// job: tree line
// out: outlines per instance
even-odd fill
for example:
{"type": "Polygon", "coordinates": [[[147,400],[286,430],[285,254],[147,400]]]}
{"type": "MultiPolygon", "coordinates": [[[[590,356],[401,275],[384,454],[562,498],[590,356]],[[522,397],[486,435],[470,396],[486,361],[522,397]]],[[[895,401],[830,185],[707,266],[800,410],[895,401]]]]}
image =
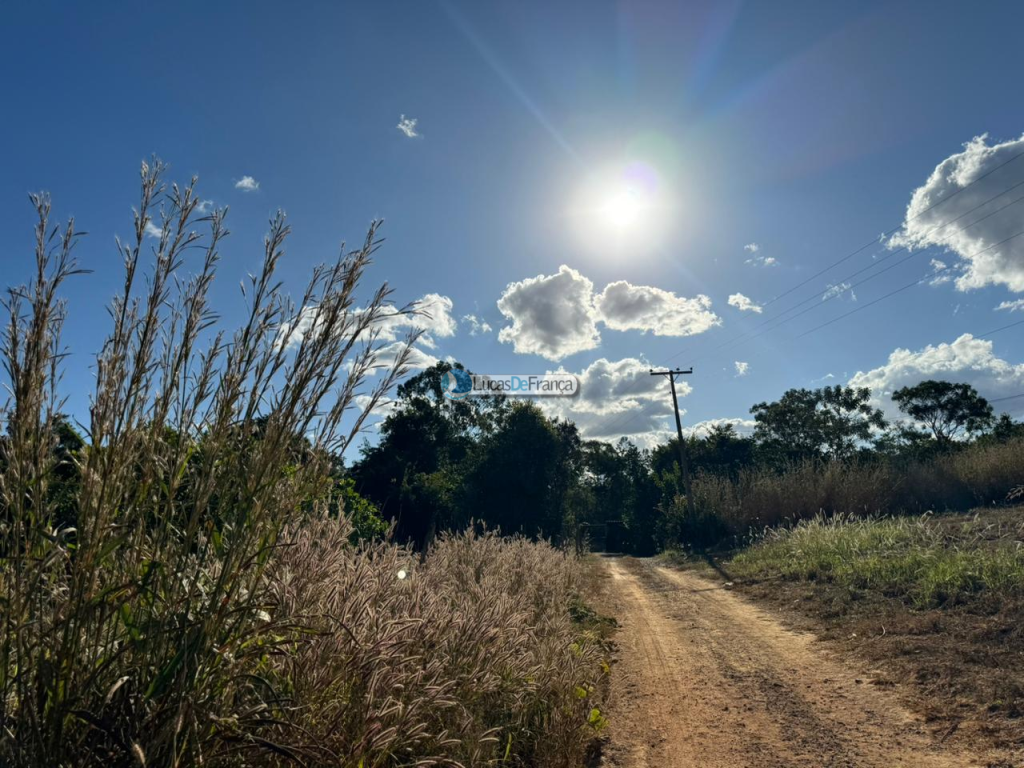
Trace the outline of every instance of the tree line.
{"type": "MultiPolygon", "coordinates": [[[[610,521],[621,530],[621,548],[647,555],[673,537],[665,513],[682,492],[676,439],[646,451],[624,438],[615,443],[583,439],[574,422],[548,417],[533,401],[496,396],[449,400],[442,395],[441,379],[454,365],[441,361],[400,385],[392,412],[380,424],[378,442],[363,445],[358,459],[347,469],[356,489],[394,528],[395,536],[425,548],[440,529],[460,529],[475,521],[506,531],[571,541],[584,526],[604,528],[610,521]]],[[[869,389],[837,385],[814,389],[790,389],[774,402],[761,402],[750,408],[755,424],[752,436],[740,435],[731,424],[713,425],[706,433],[685,438],[691,472],[732,478],[753,466],[782,472],[799,461],[922,462],[978,441],[1006,441],[1024,437],[1024,425],[1004,414],[997,418],[991,405],[968,384],[926,381],[894,392],[892,398],[907,419],[891,424],[873,403],[869,389]]]]}

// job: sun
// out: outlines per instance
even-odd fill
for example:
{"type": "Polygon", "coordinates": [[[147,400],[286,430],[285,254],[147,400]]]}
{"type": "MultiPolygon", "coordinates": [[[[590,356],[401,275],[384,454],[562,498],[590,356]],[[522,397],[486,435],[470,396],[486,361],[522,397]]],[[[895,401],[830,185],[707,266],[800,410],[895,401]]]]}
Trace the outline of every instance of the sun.
{"type": "Polygon", "coordinates": [[[599,209],[599,215],[605,219],[605,224],[615,231],[625,232],[643,224],[645,216],[649,211],[650,201],[642,190],[632,185],[619,183],[611,186],[605,192],[603,196],[604,200],[599,209]]]}

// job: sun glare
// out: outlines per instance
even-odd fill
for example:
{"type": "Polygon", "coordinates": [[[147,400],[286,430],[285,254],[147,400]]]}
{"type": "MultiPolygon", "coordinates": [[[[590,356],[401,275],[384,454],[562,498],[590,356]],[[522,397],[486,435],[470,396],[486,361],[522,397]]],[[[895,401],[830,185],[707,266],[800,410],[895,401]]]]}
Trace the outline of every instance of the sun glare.
{"type": "Polygon", "coordinates": [[[606,219],[608,225],[620,232],[642,224],[647,204],[641,191],[632,186],[623,186],[618,188],[612,188],[606,194],[606,198],[600,212],[606,219]]]}
{"type": "Polygon", "coordinates": [[[647,248],[663,240],[667,226],[672,220],[673,200],[660,174],[649,163],[633,162],[593,175],[583,184],[573,212],[578,231],[583,240],[593,247],[603,249],[612,243],[620,250],[627,247],[634,251],[647,248]]]}

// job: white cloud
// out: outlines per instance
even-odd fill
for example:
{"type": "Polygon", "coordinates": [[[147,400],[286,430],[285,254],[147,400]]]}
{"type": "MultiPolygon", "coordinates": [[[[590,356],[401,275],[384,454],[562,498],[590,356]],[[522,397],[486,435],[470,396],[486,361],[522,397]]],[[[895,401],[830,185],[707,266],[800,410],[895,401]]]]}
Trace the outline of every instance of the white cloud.
{"type": "Polygon", "coordinates": [[[734,365],[736,372],[736,377],[742,377],[747,375],[749,371],[749,362],[735,361],[734,365]]]}
{"type": "Polygon", "coordinates": [[[402,114],[396,127],[408,138],[415,138],[420,135],[416,129],[418,120],[415,118],[409,118],[402,114]]]}
{"type": "Polygon", "coordinates": [[[964,291],[992,284],[1002,284],[1017,292],[1024,292],[1024,236],[1002,242],[1020,232],[1020,215],[1012,210],[981,219],[1012,200],[1010,196],[999,198],[974,213],[970,211],[1006,189],[1015,178],[1009,169],[980,178],[1024,150],[1024,137],[989,146],[985,134],[966,143],[962,152],[951,155],[938,165],[924,184],[913,193],[902,229],[888,241],[889,246],[916,249],[932,246],[944,247],[961,258],[962,273],[956,279],[957,289],[964,291]]]}
{"type": "Polygon", "coordinates": [[[711,429],[715,427],[726,426],[732,426],[739,435],[744,436],[748,436],[753,433],[756,423],[753,419],[745,418],[716,418],[699,422],[691,427],[684,427],[684,432],[687,436],[694,435],[701,437],[705,436],[710,433],[711,429]]]}
{"type": "Polygon", "coordinates": [[[498,337],[501,342],[513,344],[515,352],[522,354],[535,354],[556,361],[578,352],[595,348],[600,344],[600,335],[597,328],[592,282],[577,271],[562,264],[557,274],[549,276],[542,275],[509,284],[496,304],[499,310],[512,324],[501,329],[498,337]]]}
{"type": "MultiPolygon", "coordinates": [[[[431,292],[414,303],[417,311],[413,313],[404,313],[392,306],[384,307],[380,317],[370,330],[377,330],[376,341],[379,345],[376,362],[378,369],[390,367],[405,344],[401,337],[413,330],[421,331],[418,341],[414,346],[407,367],[414,369],[427,368],[438,362],[438,358],[422,349],[436,349],[436,337],[452,337],[456,330],[456,322],[452,315],[453,301],[448,297],[431,292]]],[[[282,343],[286,337],[290,348],[297,348],[307,334],[316,332],[318,307],[309,306],[300,314],[293,329],[290,323],[283,323],[278,334],[278,343],[282,343]]],[[[356,313],[366,311],[359,308],[356,313]]]]}
{"type": "MultiPolygon", "coordinates": [[[[383,419],[393,413],[397,407],[397,401],[385,396],[378,399],[375,406],[368,416],[368,418],[376,418],[383,419]]],[[[370,405],[371,397],[367,394],[358,394],[353,399],[353,404],[359,412],[363,412],[370,405]]]]}
{"type": "Polygon", "coordinates": [[[728,296],[728,304],[742,311],[751,311],[755,313],[763,313],[763,307],[755,303],[748,297],[740,293],[735,293],[728,296]]]}
{"type": "Polygon", "coordinates": [[[1017,299],[1019,300],[1008,301],[1004,301],[995,308],[996,311],[1005,310],[1012,312],[1019,311],[1017,310],[1024,311],[1024,299],[1017,299]]]}
{"type": "Polygon", "coordinates": [[[509,285],[498,301],[498,308],[513,324],[500,330],[499,341],[513,343],[516,353],[532,353],[556,361],[575,353],[597,347],[601,341],[598,322],[613,330],[650,332],[658,336],[692,336],[721,324],[721,319],[711,311],[711,300],[703,294],[689,299],[653,286],[635,286],[626,281],[610,282],[599,295],[595,296],[592,282],[576,270],[562,264],[557,274],[526,279],[509,285]]]}
{"type": "Polygon", "coordinates": [[[162,232],[161,228],[157,226],[150,220],[145,223],[144,234],[147,237],[158,239],[162,236],[162,232]]]}
{"type": "Polygon", "coordinates": [[[484,320],[472,314],[467,314],[462,317],[462,321],[470,325],[469,335],[473,336],[489,334],[493,328],[484,320]]]}
{"type": "Polygon", "coordinates": [[[637,330],[644,332],[651,331],[657,336],[689,336],[702,333],[721,323],[721,319],[710,310],[712,300],[704,294],[691,299],[677,296],[671,292],[649,286],[635,286],[625,281],[617,281],[606,286],[604,290],[596,299],[597,310],[604,323],[611,329],[620,331],[637,330]]]}
{"type": "MultiPolygon", "coordinates": [[[[580,383],[579,394],[572,398],[538,398],[538,403],[548,415],[574,420],[584,438],[614,441],[624,436],[647,445],[662,442],[672,434],[670,421],[673,411],[668,388],[663,377],[650,375],[650,364],[642,359],[626,358],[616,361],[600,358],[577,373],[580,383]]],[[[685,397],[693,390],[686,381],[677,381],[676,387],[679,397],[685,397]]],[[[567,372],[563,367],[558,372],[567,372]]]]}
{"type": "Polygon", "coordinates": [[[451,298],[434,293],[428,293],[413,303],[415,311],[411,313],[402,313],[395,307],[386,307],[377,325],[380,330],[378,338],[383,341],[394,341],[411,330],[423,331],[418,343],[432,349],[436,347],[435,337],[447,338],[456,334],[457,322],[452,315],[453,303],[451,298]]]}
{"type": "Polygon", "coordinates": [[[954,276],[948,265],[944,262],[938,259],[931,259],[930,264],[933,276],[929,282],[930,285],[935,286],[941,285],[952,281],[954,276]]]}
{"type": "MultiPolygon", "coordinates": [[[[406,345],[404,341],[397,341],[392,343],[381,346],[377,351],[375,363],[379,370],[386,370],[393,366],[406,345]]],[[[438,358],[414,345],[411,349],[409,357],[406,363],[407,368],[415,370],[428,368],[440,362],[438,358]]]]}
{"type": "Polygon", "coordinates": [[[234,187],[245,192],[253,192],[258,190],[260,186],[259,182],[257,181],[251,176],[246,175],[235,182],[234,187]]]}
{"type": "Polygon", "coordinates": [[[751,257],[745,260],[745,263],[755,266],[767,267],[776,266],[778,263],[775,257],[766,257],[760,254],[761,248],[758,244],[753,242],[744,246],[744,250],[752,255],[751,257]]]}
{"type": "Polygon", "coordinates": [[[1024,389],[1024,364],[1012,364],[994,355],[992,341],[974,338],[971,334],[964,334],[951,343],[929,345],[917,351],[899,348],[892,352],[886,364],[866,372],[858,372],[848,381],[851,386],[870,388],[875,402],[893,419],[901,415],[891,400],[891,394],[897,389],[931,379],[972,384],[983,397],[992,399],[1017,393],[1024,389]]]}
{"type": "Polygon", "coordinates": [[[852,287],[852,283],[847,282],[836,284],[829,284],[827,289],[822,293],[821,301],[825,301],[839,297],[848,292],[849,296],[852,301],[857,301],[857,297],[852,287]]]}

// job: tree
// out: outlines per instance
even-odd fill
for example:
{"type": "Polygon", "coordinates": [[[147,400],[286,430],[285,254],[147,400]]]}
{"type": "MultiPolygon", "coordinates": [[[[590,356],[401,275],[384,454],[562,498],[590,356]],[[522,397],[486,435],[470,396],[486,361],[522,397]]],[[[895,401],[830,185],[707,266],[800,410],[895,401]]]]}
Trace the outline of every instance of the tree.
{"type": "Polygon", "coordinates": [[[870,389],[836,386],[814,390],[802,389],[789,389],[777,402],[756,404],[750,409],[756,420],[755,439],[762,454],[773,461],[825,457],[833,460],[847,458],[854,452],[858,443],[870,440],[873,434],[886,426],[882,412],[870,404],[870,389]]]}
{"type": "Polygon", "coordinates": [[[993,423],[993,408],[970,384],[928,380],[916,385],[902,388],[893,393],[892,398],[901,410],[916,421],[925,425],[940,444],[948,446],[956,439],[982,431],[993,423]]]}

